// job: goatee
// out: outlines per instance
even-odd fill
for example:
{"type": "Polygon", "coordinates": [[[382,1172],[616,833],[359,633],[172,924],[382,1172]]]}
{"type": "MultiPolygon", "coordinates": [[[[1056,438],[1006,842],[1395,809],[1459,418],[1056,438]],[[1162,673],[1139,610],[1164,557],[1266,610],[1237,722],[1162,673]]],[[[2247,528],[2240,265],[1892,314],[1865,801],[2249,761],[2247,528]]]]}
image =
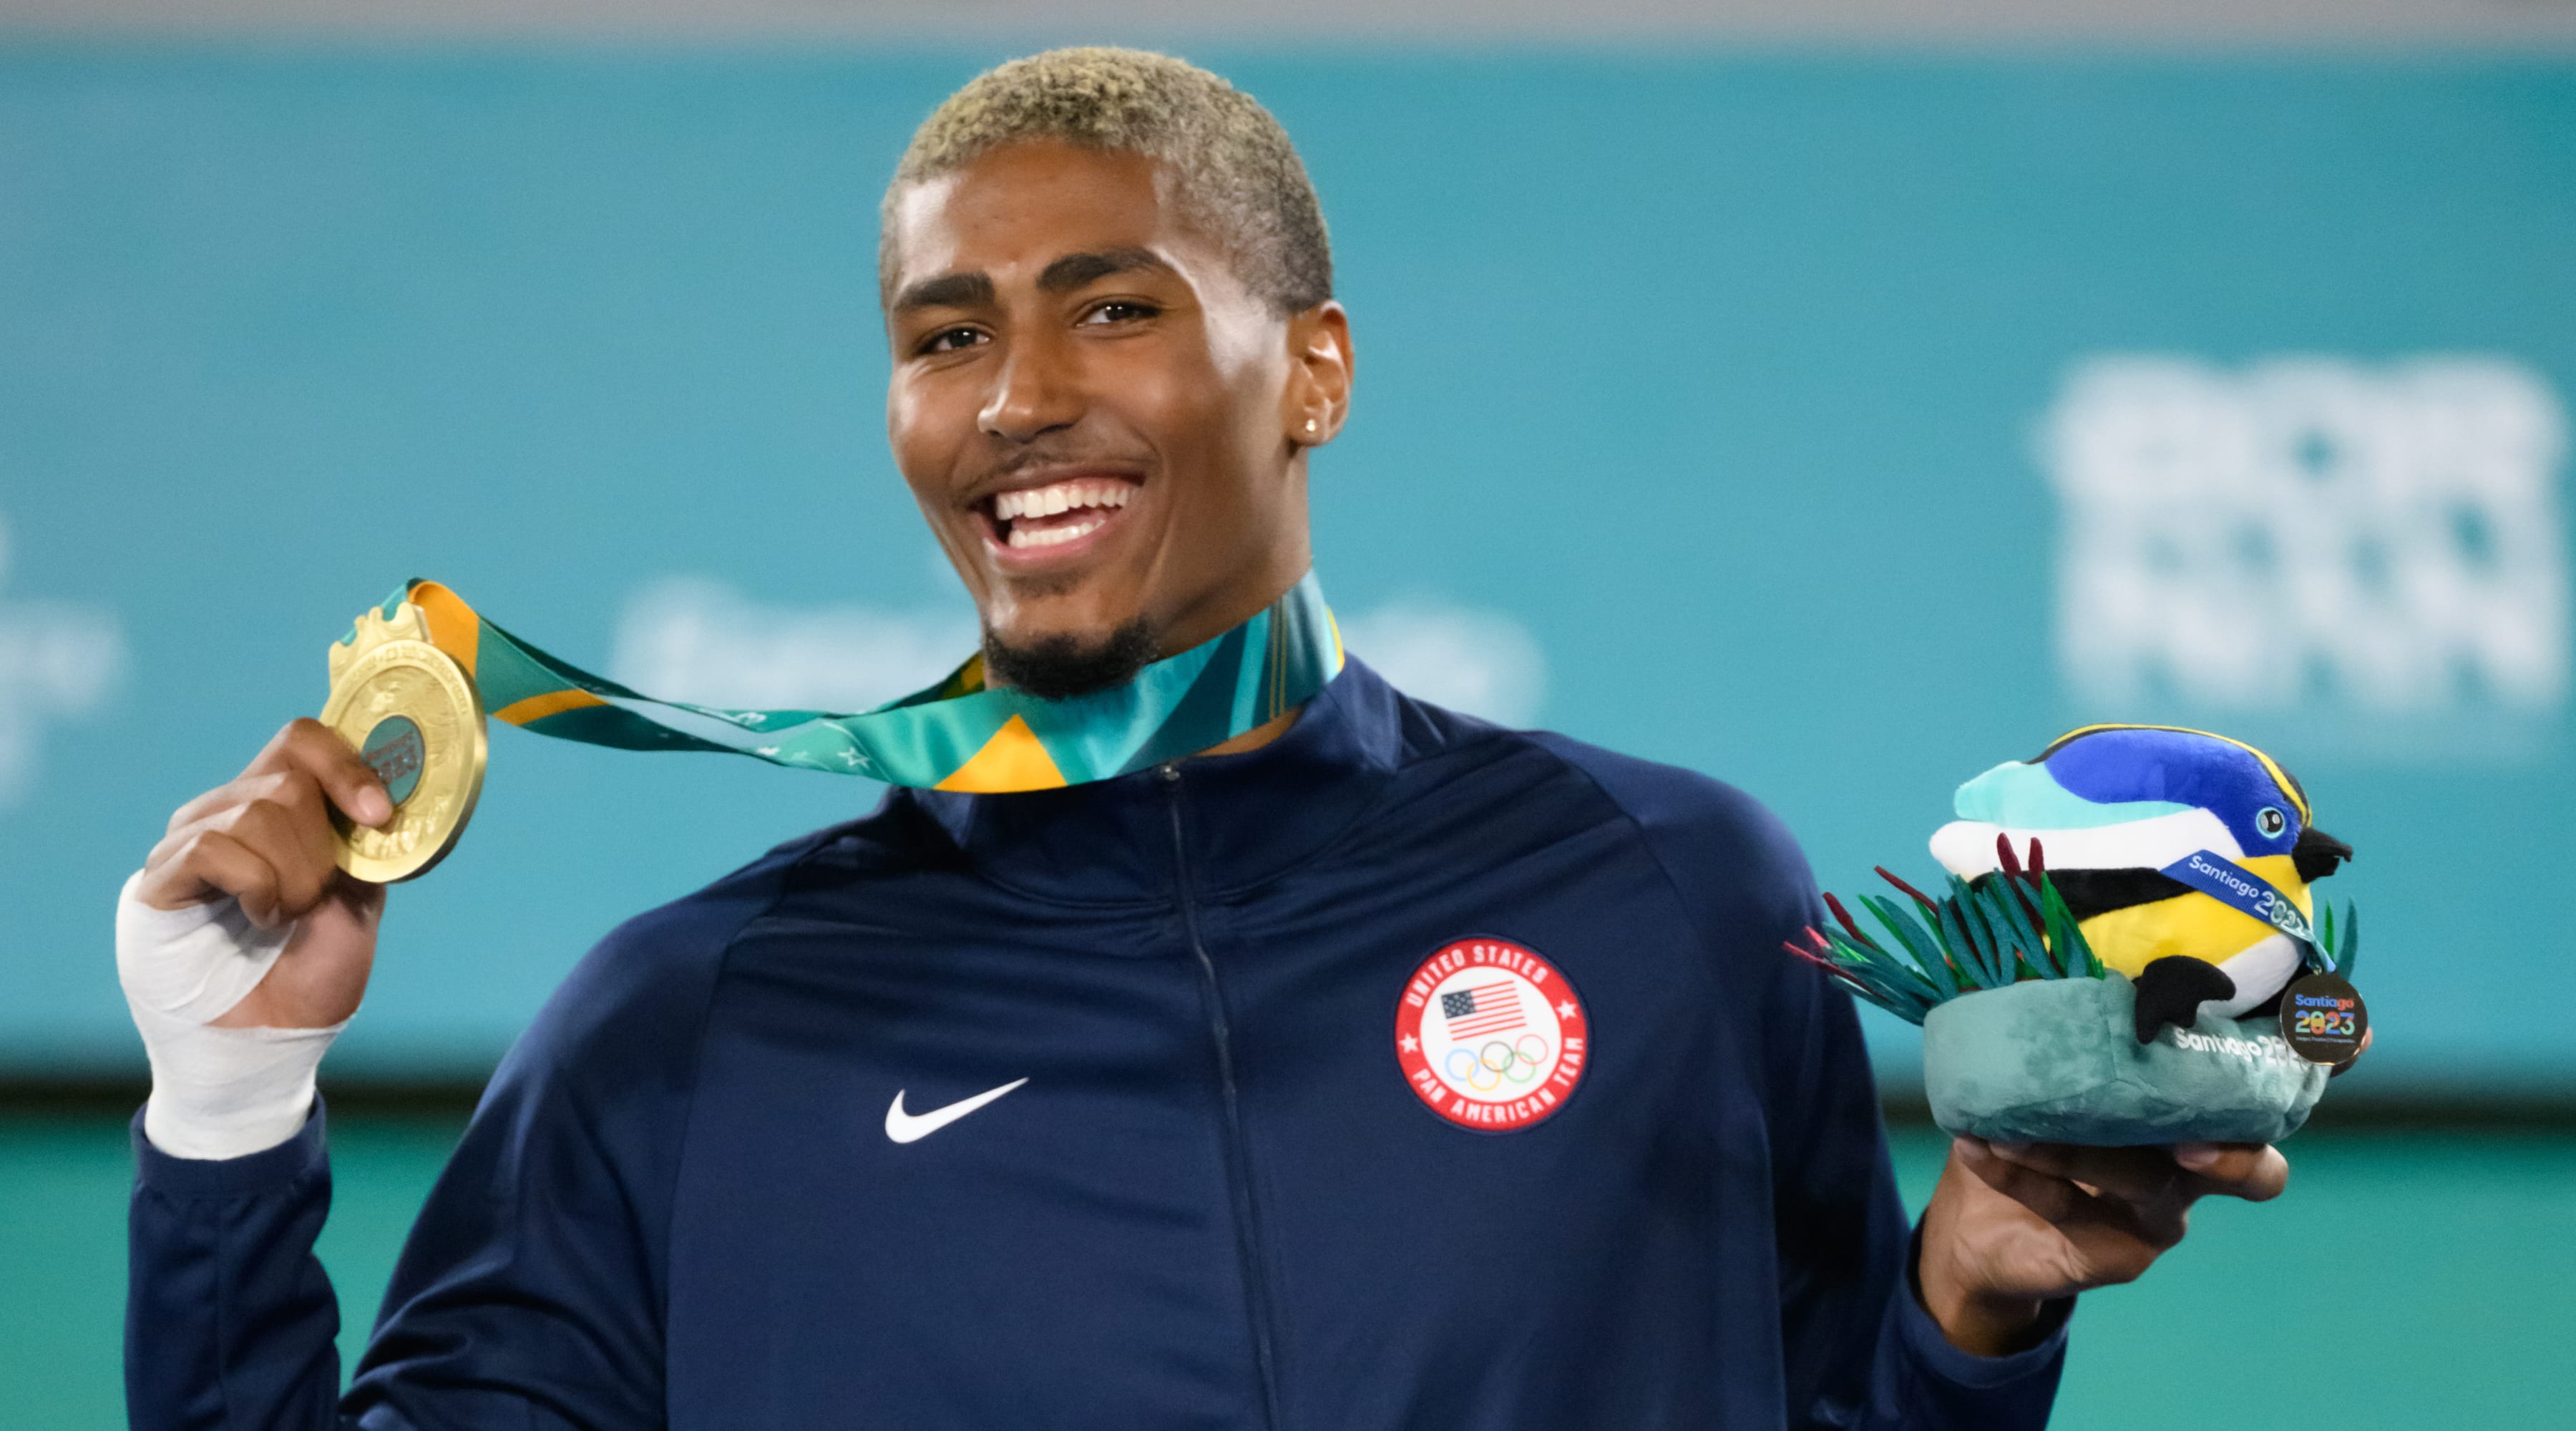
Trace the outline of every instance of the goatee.
{"type": "Polygon", "coordinates": [[[1011,645],[988,627],[983,634],[983,649],[989,682],[1017,688],[1042,699],[1059,700],[1090,694],[1124,684],[1157,658],[1159,642],[1151,625],[1140,615],[1098,639],[1055,634],[1024,645],[1011,645]]]}

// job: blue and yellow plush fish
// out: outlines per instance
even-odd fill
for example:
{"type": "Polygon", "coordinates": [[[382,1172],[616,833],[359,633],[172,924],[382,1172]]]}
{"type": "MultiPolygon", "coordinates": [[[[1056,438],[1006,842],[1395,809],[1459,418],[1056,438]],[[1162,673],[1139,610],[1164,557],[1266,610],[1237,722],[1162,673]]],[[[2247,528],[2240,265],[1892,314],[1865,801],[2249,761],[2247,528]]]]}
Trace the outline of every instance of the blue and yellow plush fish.
{"type": "Polygon", "coordinates": [[[2172,726],[2096,725],[2068,732],[2030,761],[2002,763],[1958,789],[1955,821],[1933,834],[1930,851],[1951,872],[1974,883],[2002,870],[1999,841],[2016,850],[2037,842],[2049,876],[2102,964],[2135,980],[2137,1038],[2146,1043],[2166,1022],[2188,1027],[2203,1009],[2229,1018],[2262,1012],[2298,974],[2309,947],[2298,933],[2315,914],[2309,886],[2352,857],[2351,847],[2315,828],[2307,796],[2297,780],[2264,752],[2234,739],[2172,726]],[[2285,898],[2298,912],[2258,918],[2248,907],[2285,898]],[[2231,888],[2233,899],[2203,891],[2231,888]]]}

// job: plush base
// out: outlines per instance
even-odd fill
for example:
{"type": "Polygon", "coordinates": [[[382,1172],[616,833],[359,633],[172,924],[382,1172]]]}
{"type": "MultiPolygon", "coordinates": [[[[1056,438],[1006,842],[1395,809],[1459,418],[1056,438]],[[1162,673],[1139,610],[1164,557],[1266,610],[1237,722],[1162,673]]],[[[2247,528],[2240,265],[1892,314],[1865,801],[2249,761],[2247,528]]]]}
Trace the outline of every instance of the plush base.
{"type": "Polygon", "coordinates": [[[2150,1044],[2139,1045],[2133,1033],[2134,990],[2128,978],[2115,973],[2103,978],[2034,980],[1954,998],[1931,1009],[1924,1023],[1924,1084],[1935,1122],[1949,1132],[1999,1141],[2119,1146],[2201,1141],[2274,1142],[2301,1127],[2325,1087],[2329,1069],[2297,1056],[2281,1039],[2276,1018],[2233,1020],[2204,1014],[2189,1033],[2167,1025],[2150,1044]]]}

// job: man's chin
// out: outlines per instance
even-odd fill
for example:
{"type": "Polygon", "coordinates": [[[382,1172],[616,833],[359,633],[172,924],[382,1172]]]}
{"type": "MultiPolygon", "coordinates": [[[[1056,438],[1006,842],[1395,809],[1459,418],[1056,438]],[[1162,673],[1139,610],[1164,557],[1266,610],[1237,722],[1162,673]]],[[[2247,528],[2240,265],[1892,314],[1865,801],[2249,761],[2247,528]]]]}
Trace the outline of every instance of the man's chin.
{"type": "Polygon", "coordinates": [[[1013,687],[1043,699],[1062,700],[1110,689],[1125,683],[1160,656],[1156,629],[1141,615],[1105,632],[1058,632],[1011,641],[987,626],[982,640],[988,681],[1013,687]]]}

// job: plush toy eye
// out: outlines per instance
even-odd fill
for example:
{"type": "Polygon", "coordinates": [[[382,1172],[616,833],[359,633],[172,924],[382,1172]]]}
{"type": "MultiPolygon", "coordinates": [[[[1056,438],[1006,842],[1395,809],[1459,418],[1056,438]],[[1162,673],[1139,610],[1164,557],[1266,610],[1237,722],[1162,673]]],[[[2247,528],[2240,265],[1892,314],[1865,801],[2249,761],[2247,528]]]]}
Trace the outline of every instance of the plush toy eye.
{"type": "Polygon", "coordinates": [[[2283,811],[2276,807],[2266,806],[2257,812],[2255,822],[2260,833],[2267,837],[2277,837],[2286,831],[2287,820],[2283,811]]]}

